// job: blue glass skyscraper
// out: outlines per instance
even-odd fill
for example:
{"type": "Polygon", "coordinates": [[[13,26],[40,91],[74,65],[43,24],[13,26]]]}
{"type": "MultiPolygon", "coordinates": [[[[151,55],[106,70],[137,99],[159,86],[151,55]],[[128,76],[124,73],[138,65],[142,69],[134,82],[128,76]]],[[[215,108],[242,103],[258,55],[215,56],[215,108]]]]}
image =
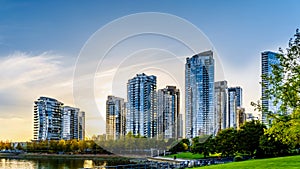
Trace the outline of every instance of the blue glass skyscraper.
{"type": "Polygon", "coordinates": [[[228,107],[227,124],[227,128],[237,128],[237,121],[238,123],[237,116],[237,109],[242,106],[242,88],[240,87],[231,87],[229,88],[228,89],[228,107]]]}
{"type": "Polygon", "coordinates": [[[143,73],[142,74],[138,74],[133,78],[128,80],[127,87],[127,101],[128,99],[127,109],[128,113],[127,114],[126,132],[132,132],[133,135],[146,136],[144,137],[151,138],[157,136],[157,104],[156,81],[156,76],[151,75],[150,77],[143,73]]]}
{"type": "Polygon", "coordinates": [[[178,120],[180,108],[180,93],[179,89],[176,88],[176,86],[166,86],[166,88],[158,90],[157,111],[157,115],[158,119],[157,126],[159,136],[160,136],[165,139],[178,138],[178,133],[180,129],[180,125],[178,120]]]}
{"type": "Polygon", "coordinates": [[[67,140],[75,139],[84,140],[85,134],[85,113],[79,111],[81,109],[68,106],[63,106],[63,103],[53,98],[45,97],[41,97],[36,101],[34,101],[34,136],[33,140],[37,141],[50,140],[58,140],[62,139],[67,140]]]}
{"type": "Polygon", "coordinates": [[[206,51],[198,54],[186,59],[185,72],[185,100],[186,126],[185,130],[186,138],[193,138],[197,136],[205,134],[206,135],[217,134],[215,133],[214,116],[214,66],[213,51],[206,51]]]}
{"type": "Polygon", "coordinates": [[[62,113],[63,103],[55,99],[47,97],[41,97],[36,101],[34,103],[34,140],[38,141],[43,140],[59,140],[61,139],[62,127],[62,113]]]}
{"type": "Polygon", "coordinates": [[[125,109],[126,111],[124,100],[123,98],[112,96],[111,95],[107,97],[106,106],[106,138],[108,139],[112,139],[114,140],[119,139],[124,136],[125,136],[125,129],[126,119],[125,117],[126,113],[125,109]]]}
{"type": "MultiPolygon", "coordinates": [[[[271,122],[272,121],[267,119],[267,114],[268,112],[277,113],[278,109],[273,103],[273,99],[268,98],[266,92],[271,86],[268,82],[268,81],[263,78],[262,79],[262,109],[263,107],[262,116],[262,122],[266,125],[268,126],[271,122]]],[[[268,77],[272,75],[272,65],[278,65],[280,62],[277,56],[276,55],[278,54],[273,52],[268,51],[262,52],[261,55],[262,77],[264,76],[268,77]]]]}

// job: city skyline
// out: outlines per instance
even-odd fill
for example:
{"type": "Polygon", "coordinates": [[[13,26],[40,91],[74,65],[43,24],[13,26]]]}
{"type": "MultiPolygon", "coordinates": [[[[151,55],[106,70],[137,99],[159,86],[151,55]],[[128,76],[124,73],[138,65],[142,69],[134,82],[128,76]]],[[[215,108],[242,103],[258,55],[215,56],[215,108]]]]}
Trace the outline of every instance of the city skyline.
{"type": "MultiPolygon", "coordinates": [[[[33,106],[32,101],[42,95],[57,98],[72,106],[77,106],[74,102],[72,88],[72,77],[77,56],[84,44],[93,33],[114,19],[139,12],[158,12],[169,13],[188,20],[205,33],[212,43],[218,54],[223,66],[225,78],[219,80],[228,80],[228,86],[239,86],[243,88],[244,99],[243,105],[246,109],[246,113],[253,113],[253,109],[250,105],[250,101],[257,101],[261,96],[260,82],[261,68],[261,51],[277,51],[278,47],[286,48],[289,39],[297,27],[299,12],[297,8],[299,2],[289,1],[285,2],[261,1],[251,1],[245,2],[235,1],[225,2],[219,1],[207,2],[203,1],[187,3],[178,1],[174,4],[169,1],[160,3],[147,1],[146,5],[136,2],[128,2],[128,4],[95,2],[83,3],[74,2],[72,6],[65,2],[39,2],[29,1],[25,2],[13,1],[0,1],[0,18],[1,22],[0,29],[0,69],[1,73],[0,98],[0,140],[29,141],[32,137],[32,128],[33,120],[32,116],[33,106]],[[279,12],[287,9],[290,13],[279,12]],[[202,12],[194,12],[201,8],[202,12]]],[[[105,114],[105,101],[107,94],[99,93],[105,97],[97,98],[101,115],[97,112],[87,112],[86,117],[87,136],[104,133],[99,128],[106,129],[99,123],[105,114]]],[[[98,91],[106,91],[109,84],[104,83],[107,79],[102,73],[98,91]]],[[[183,87],[170,79],[170,85],[178,86],[182,91],[183,87]]],[[[192,55],[183,52],[179,54],[184,59],[192,55]]],[[[165,87],[165,82],[158,82],[158,88],[165,87]]],[[[165,75],[157,75],[159,79],[168,79],[165,75]]],[[[147,74],[157,74],[148,70],[147,74]]],[[[183,66],[178,70],[184,70],[183,66]]],[[[107,75],[111,75],[108,70],[107,75]]]]}

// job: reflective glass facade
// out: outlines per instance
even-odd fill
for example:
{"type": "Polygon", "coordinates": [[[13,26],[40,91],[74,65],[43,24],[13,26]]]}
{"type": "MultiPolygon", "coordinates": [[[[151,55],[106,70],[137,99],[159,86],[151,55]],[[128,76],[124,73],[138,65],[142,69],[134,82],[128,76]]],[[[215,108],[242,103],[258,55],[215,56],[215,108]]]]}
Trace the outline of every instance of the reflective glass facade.
{"type": "Polygon", "coordinates": [[[58,101],[55,99],[47,97],[41,97],[36,101],[34,103],[34,136],[33,140],[39,141],[46,140],[58,140],[62,139],[66,140],[75,139],[83,140],[85,136],[85,116],[84,112],[79,112],[79,108],[76,108],[67,106],[63,106],[63,103],[58,101]]]}
{"type": "Polygon", "coordinates": [[[79,139],[79,133],[78,126],[79,128],[78,117],[79,109],[77,108],[66,106],[63,107],[62,118],[62,139],[67,140],[75,139],[79,139]]]}
{"type": "Polygon", "coordinates": [[[198,54],[186,59],[185,72],[185,113],[186,117],[185,130],[186,138],[193,138],[197,136],[205,134],[206,135],[215,134],[216,130],[214,124],[215,119],[214,114],[214,66],[213,51],[206,51],[198,54]]]}
{"type": "MultiPolygon", "coordinates": [[[[268,126],[271,122],[270,118],[268,121],[267,116],[267,112],[277,113],[278,107],[280,106],[274,106],[273,103],[273,99],[268,99],[266,94],[265,91],[272,86],[267,81],[262,78],[262,106],[263,110],[262,115],[262,122],[266,125],[268,126]]],[[[267,51],[261,53],[261,59],[262,73],[262,77],[265,76],[271,76],[272,74],[272,66],[270,65],[275,65],[280,63],[279,59],[275,56],[278,54],[273,52],[267,51]]]]}
{"type": "Polygon", "coordinates": [[[107,139],[112,139],[114,140],[119,139],[123,136],[125,136],[125,127],[126,121],[125,116],[126,116],[124,99],[122,98],[117,97],[113,96],[108,96],[106,103],[106,135],[107,139]]]}
{"type": "Polygon", "coordinates": [[[46,97],[41,97],[36,101],[34,103],[34,140],[61,140],[62,124],[62,109],[63,103],[60,102],[55,99],[50,98],[46,97]]]}
{"type": "Polygon", "coordinates": [[[232,87],[228,88],[228,107],[227,124],[227,128],[237,128],[237,108],[242,106],[242,88],[240,87],[232,87]]]}
{"type": "Polygon", "coordinates": [[[79,114],[78,123],[79,121],[79,140],[84,140],[85,138],[85,113],[84,111],[80,111],[79,114]]]}
{"type": "Polygon", "coordinates": [[[128,111],[126,120],[128,118],[126,129],[126,133],[130,132],[134,135],[138,135],[143,136],[150,138],[157,136],[157,103],[156,80],[156,76],[151,75],[149,76],[143,73],[142,74],[138,74],[133,78],[129,80],[127,84],[127,111],[128,111]]]}
{"type": "Polygon", "coordinates": [[[176,86],[167,86],[166,88],[158,90],[158,96],[157,107],[158,113],[157,111],[158,121],[157,125],[158,127],[158,133],[161,138],[167,139],[174,138],[178,138],[178,133],[180,129],[180,123],[178,118],[180,109],[180,94],[179,89],[176,89],[176,86]]]}
{"type": "Polygon", "coordinates": [[[215,101],[215,120],[216,132],[218,132],[221,130],[225,129],[227,124],[227,81],[217,81],[219,82],[215,82],[215,101]]]}

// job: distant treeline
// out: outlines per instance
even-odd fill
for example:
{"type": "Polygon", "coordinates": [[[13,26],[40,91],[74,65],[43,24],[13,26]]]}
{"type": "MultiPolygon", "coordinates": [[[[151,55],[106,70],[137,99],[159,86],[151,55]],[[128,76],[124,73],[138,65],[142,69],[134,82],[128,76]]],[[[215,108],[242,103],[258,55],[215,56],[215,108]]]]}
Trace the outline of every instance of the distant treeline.
{"type": "Polygon", "coordinates": [[[12,143],[7,141],[5,142],[1,141],[0,144],[0,150],[20,150],[28,152],[33,152],[54,153],[91,153],[104,154],[108,154],[110,153],[106,151],[94,142],[95,141],[89,140],[85,141],[81,140],[77,140],[73,139],[75,140],[63,140],[37,141],[18,143],[15,145],[12,143]]]}

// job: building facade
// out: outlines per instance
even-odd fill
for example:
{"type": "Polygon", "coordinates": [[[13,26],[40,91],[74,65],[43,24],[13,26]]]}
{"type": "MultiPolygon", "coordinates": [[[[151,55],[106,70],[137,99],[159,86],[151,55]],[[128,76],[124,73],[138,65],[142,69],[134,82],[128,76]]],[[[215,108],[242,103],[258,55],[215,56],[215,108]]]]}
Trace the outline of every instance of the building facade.
{"type": "Polygon", "coordinates": [[[184,130],[184,125],[183,114],[180,113],[178,117],[178,126],[179,124],[178,138],[183,138],[184,136],[184,132],[183,134],[184,130]]]}
{"type": "Polygon", "coordinates": [[[126,122],[126,115],[124,99],[122,98],[117,97],[113,96],[108,96],[106,103],[106,134],[107,140],[114,140],[119,139],[126,134],[125,126],[126,122]]]}
{"type": "Polygon", "coordinates": [[[72,107],[68,106],[64,106],[63,108],[62,115],[62,139],[64,140],[79,139],[79,109],[77,108],[72,107]]]}
{"type": "Polygon", "coordinates": [[[165,86],[167,87],[163,89],[159,89],[158,92],[157,97],[158,95],[157,104],[157,116],[158,120],[157,123],[158,135],[165,139],[178,138],[178,133],[180,129],[179,115],[180,107],[180,93],[179,89],[176,89],[176,86],[165,86]]]}
{"type": "Polygon", "coordinates": [[[205,134],[206,135],[216,134],[214,123],[214,75],[214,66],[213,51],[206,51],[198,54],[186,59],[185,70],[185,116],[186,114],[185,132],[186,138],[193,138],[197,136],[205,134]]]}
{"type": "Polygon", "coordinates": [[[215,82],[215,98],[214,102],[215,106],[214,105],[215,111],[215,121],[216,131],[217,133],[222,130],[226,128],[227,124],[227,87],[227,81],[217,81],[219,82],[215,82]]]}
{"type": "MultiPolygon", "coordinates": [[[[268,98],[267,93],[266,95],[266,90],[268,90],[271,86],[268,82],[268,81],[263,78],[262,79],[262,109],[263,107],[262,116],[262,122],[267,126],[271,123],[271,119],[268,119],[267,116],[268,112],[277,113],[278,107],[273,104],[273,99],[268,98]]],[[[275,56],[278,54],[273,52],[267,51],[261,53],[261,57],[262,77],[267,77],[272,76],[272,65],[279,65],[280,62],[278,58],[275,56]]]]}
{"type": "Polygon", "coordinates": [[[85,140],[85,113],[84,111],[80,111],[78,116],[79,130],[79,140],[85,140]]]}
{"type": "Polygon", "coordinates": [[[34,140],[38,141],[43,140],[60,140],[61,138],[62,126],[61,127],[62,121],[62,117],[61,119],[62,113],[63,103],[55,99],[47,97],[41,97],[36,101],[34,103],[34,140]]]}
{"type": "Polygon", "coordinates": [[[127,97],[128,105],[127,103],[128,117],[127,116],[128,121],[126,127],[127,133],[130,132],[134,135],[138,136],[137,135],[149,138],[155,137],[157,134],[157,103],[156,80],[156,76],[151,75],[149,76],[143,73],[142,74],[138,74],[133,78],[128,80],[127,87],[127,97]]]}
{"type": "Polygon", "coordinates": [[[85,129],[85,117],[84,113],[80,113],[79,108],[76,108],[68,106],[63,106],[64,104],[55,99],[47,97],[41,97],[36,101],[34,103],[34,136],[33,141],[54,140],[58,140],[62,139],[67,140],[73,139],[82,140],[84,139],[85,129]]]}
{"type": "Polygon", "coordinates": [[[240,87],[231,87],[229,88],[228,89],[228,105],[227,122],[227,127],[225,128],[237,128],[237,108],[242,106],[242,88],[240,87]]]}

